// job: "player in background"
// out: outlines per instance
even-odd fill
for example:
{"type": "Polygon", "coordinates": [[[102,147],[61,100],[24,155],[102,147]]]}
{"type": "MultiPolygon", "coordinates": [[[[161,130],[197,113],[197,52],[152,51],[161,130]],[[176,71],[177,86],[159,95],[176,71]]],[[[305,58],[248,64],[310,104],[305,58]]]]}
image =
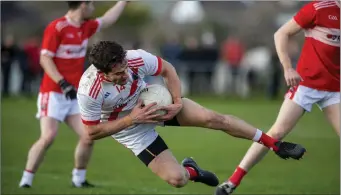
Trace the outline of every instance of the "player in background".
{"type": "Polygon", "coordinates": [[[95,140],[111,136],[129,149],[147,166],[159,177],[175,187],[182,187],[190,180],[203,183],[212,186],[217,186],[219,182],[217,177],[211,172],[201,169],[191,157],[182,161],[182,167],[177,161],[163,140],[154,129],[158,123],[167,126],[187,126],[202,127],[222,131],[236,137],[252,140],[261,143],[275,151],[276,154],[282,158],[300,159],[306,150],[301,145],[279,141],[270,137],[258,129],[233,116],[220,114],[205,108],[188,98],[181,98],[180,80],[173,66],[168,62],[141,49],[125,51],[120,44],[109,41],[102,41],[94,45],[90,53],[89,58],[91,65],[83,75],[80,82],[78,93],[78,100],[80,107],[82,120],[91,139],[95,140]],[[138,99],[140,92],[148,86],[142,79],[146,76],[162,76],[171,94],[174,103],[166,107],[152,108],[153,104],[143,107],[138,99]],[[155,110],[166,110],[167,114],[163,116],[155,114],[155,110]]]}
{"type": "MultiPolygon", "coordinates": [[[[291,86],[281,107],[277,119],[267,134],[272,137],[279,140],[283,139],[294,127],[305,112],[310,112],[312,108],[313,104],[317,104],[319,108],[323,111],[327,119],[339,136],[340,134],[340,112],[339,108],[340,98],[340,2],[331,0],[333,1],[315,1],[308,3],[302,8],[298,12],[294,17],[280,28],[274,35],[275,44],[278,56],[283,66],[285,79],[288,86],[291,86]],[[305,33],[305,39],[300,58],[298,62],[297,70],[293,70],[287,47],[290,37],[300,32],[302,29],[305,33]]],[[[264,157],[268,149],[254,142],[233,174],[227,181],[217,188],[216,195],[229,195],[239,185],[242,179],[252,167],[264,157]]]]}
{"type": "Polygon", "coordinates": [[[35,173],[42,161],[46,151],[52,143],[57,134],[60,122],[64,122],[79,135],[79,141],[75,151],[75,166],[72,172],[72,184],[76,187],[92,187],[94,186],[86,181],[86,169],[93,147],[93,142],[87,138],[80,118],[79,109],[76,98],[78,84],[83,72],[88,39],[101,29],[106,28],[115,23],[126,6],[127,2],[122,1],[118,2],[101,17],[94,20],[89,18],[94,10],[94,6],[92,1],[68,1],[69,9],[66,15],[53,21],[46,27],[43,38],[40,62],[45,72],[40,88],[38,99],[38,111],[37,116],[40,120],[41,134],[40,138],[36,141],[29,151],[26,166],[19,184],[20,187],[31,187],[35,173]]]}

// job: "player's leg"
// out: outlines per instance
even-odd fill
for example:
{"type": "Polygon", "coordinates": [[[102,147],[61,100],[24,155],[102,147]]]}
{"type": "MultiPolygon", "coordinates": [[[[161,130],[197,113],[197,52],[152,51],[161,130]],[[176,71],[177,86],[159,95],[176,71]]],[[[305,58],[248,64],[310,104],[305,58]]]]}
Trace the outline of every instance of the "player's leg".
{"type": "Polygon", "coordinates": [[[333,104],[335,105],[331,105],[323,109],[323,111],[327,119],[333,127],[337,134],[340,136],[340,105],[338,104],[333,104]]]}
{"type": "Polygon", "coordinates": [[[33,145],[30,149],[29,152],[26,167],[19,185],[21,187],[30,187],[32,184],[33,177],[39,166],[42,161],[46,151],[53,141],[57,133],[59,125],[59,121],[63,121],[67,109],[63,103],[63,102],[58,101],[61,94],[54,93],[50,92],[50,93],[39,93],[37,104],[38,110],[37,116],[40,120],[40,125],[41,133],[40,137],[33,145]]]}
{"type": "Polygon", "coordinates": [[[340,136],[340,93],[338,92],[326,92],[327,96],[325,99],[318,103],[319,106],[323,111],[328,121],[332,126],[338,135],[340,136]]]}
{"type": "MultiPolygon", "coordinates": [[[[184,98],[183,101],[183,108],[176,117],[177,120],[180,126],[191,126],[202,127],[211,129],[220,130],[235,137],[237,137],[252,140],[256,142],[261,143],[267,147],[275,151],[277,155],[283,158],[292,158],[297,159],[301,158],[305,151],[303,147],[299,145],[287,142],[281,142],[269,136],[258,129],[254,127],[242,120],[235,117],[231,115],[224,115],[205,108],[201,106],[195,102],[191,100],[184,98]]],[[[167,122],[164,124],[167,125],[167,122]]]]}
{"type": "Polygon", "coordinates": [[[93,147],[93,141],[91,141],[88,137],[86,132],[85,131],[84,126],[81,121],[78,105],[76,101],[73,101],[72,105],[72,109],[70,111],[70,115],[67,116],[65,121],[67,125],[77,133],[79,137],[79,140],[75,150],[74,159],[75,157],[75,166],[72,172],[72,184],[76,187],[94,187],[94,186],[86,181],[86,169],[90,159],[92,153],[93,147]]]}
{"type": "Polygon", "coordinates": [[[219,183],[218,179],[213,173],[204,170],[199,167],[194,160],[190,158],[186,158],[182,163],[182,165],[179,164],[176,159],[173,155],[164,141],[153,129],[149,130],[150,126],[146,127],[149,129],[144,129],[142,125],[142,128],[138,129],[131,129],[131,131],[135,131],[136,133],[129,135],[122,140],[116,140],[118,141],[132,151],[146,166],[150,168],[152,172],[171,185],[175,187],[183,187],[190,180],[203,183],[212,186],[217,186],[219,183]]]}
{"type": "MultiPolygon", "coordinates": [[[[303,114],[304,110],[303,108],[299,106],[290,99],[286,99],[283,103],[280,110],[276,120],[273,125],[267,133],[270,136],[276,139],[281,140],[291,131],[303,114]]],[[[228,180],[228,181],[224,183],[220,186],[220,190],[224,188],[224,191],[230,191],[230,193],[239,185],[243,178],[252,168],[254,166],[267,154],[268,150],[269,149],[257,143],[253,143],[245,155],[233,174],[228,180]]],[[[222,193],[217,190],[216,194],[229,194],[227,193],[222,193]]]]}
{"type": "Polygon", "coordinates": [[[43,117],[40,119],[41,133],[41,134],[39,138],[32,146],[29,151],[26,166],[21,180],[19,186],[22,187],[28,187],[32,186],[34,175],[37,170],[39,166],[43,160],[45,153],[50,145],[51,145],[57,133],[58,128],[59,124],[59,121],[53,118],[49,117],[43,117]]]}
{"type": "MultiPolygon", "coordinates": [[[[284,138],[294,127],[302,116],[305,111],[310,112],[314,103],[318,101],[322,97],[318,94],[314,93],[317,91],[309,88],[304,87],[300,87],[298,92],[296,87],[288,91],[287,97],[284,101],[279,111],[276,121],[267,133],[270,136],[280,140],[284,138]]],[[[239,185],[243,178],[266,154],[268,149],[258,144],[254,143],[249,149],[237,168],[231,177],[225,182],[217,188],[216,195],[222,195],[231,194],[235,188],[239,185]]]]}
{"type": "Polygon", "coordinates": [[[200,168],[192,158],[187,158],[183,160],[182,165],[179,164],[163,140],[159,135],[146,149],[141,152],[138,156],[142,162],[152,170],[152,172],[171,185],[178,188],[185,186],[189,180],[206,184],[210,186],[217,186],[219,183],[218,179],[213,173],[204,170],[200,168]]]}

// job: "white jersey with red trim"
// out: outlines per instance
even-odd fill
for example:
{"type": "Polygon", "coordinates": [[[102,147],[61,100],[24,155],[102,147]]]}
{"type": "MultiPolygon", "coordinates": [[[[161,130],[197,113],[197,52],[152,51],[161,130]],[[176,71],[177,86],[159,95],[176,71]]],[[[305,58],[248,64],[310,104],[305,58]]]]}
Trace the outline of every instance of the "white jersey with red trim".
{"type": "Polygon", "coordinates": [[[297,67],[297,71],[303,79],[300,85],[319,90],[336,92],[340,91],[340,3],[336,0],[332,0],[330,1],[315,1],[308,3],[294,16],[294,21],[304,29],[305,35],[305,40],[297,67]]]}
{"type": "MultiPolygon", "coordinates": [[[[100,30],[101,23],[100,19],[93,20],[89,20],[84,22],[78,26],[74,24],[67,17],[63,17],[58,19],[51,22],[45,29],[42,44],[42,48],[41,53],[52,57],[57,69],[64,78],[72,85],[77,88],[81,77],[84,71],[84,65],[87,47],[88,43],[88,39],[93,35],[100,30]]],[[[60,86],[56,83],[45,73],[40,87],[40,92],[61,92],[60,86]]]]}
{"type": "MultiPolygon", "coordinates": [[[[81,116],[83,123],[87,125],[93,125],[102,122],[115,120],[129,114],[136,104],[140,93],[147,85],[142,78],[147,75],[157,75],[161,72],[162,66],[161,58],[160,58],[140,49],[140,50],[127,50],[128,70],[129,76],[127,84],[122,86],[116,85],[109,81],[106,81],[102,74],[92,65],[86,70],[81,79],[78,90],[78,103],[80,108],[81,116]]],[[[120,142],[134,141],[135,135],[143,134],[147,131],[155,128],[155,125],[147,124],[143,124],[139,125],[134,125],[120,132],[111,136],[120,142]]]]}

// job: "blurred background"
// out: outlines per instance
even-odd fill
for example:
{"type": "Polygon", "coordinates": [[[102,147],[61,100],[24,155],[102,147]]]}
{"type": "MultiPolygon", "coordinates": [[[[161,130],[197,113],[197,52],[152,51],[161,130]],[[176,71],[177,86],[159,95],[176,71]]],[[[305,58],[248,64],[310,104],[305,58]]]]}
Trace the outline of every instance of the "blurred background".
{"type": "MultiPolygon", "coordinates": [[[[114,40],[123,44],[126,49],[142,48],[164,58],[169,61],[175,66],[182,81],[183,95],[196,94],[234,95],[245,98],[257,93],[269,98],[276,98],[283,87],[282,83],[283,79],[281,68],[274,50],[273,35],[277,28],[291,17],[305,2],[286,1],[270,2],[240,1],[215,2],[207,1],[177,1],[147,1],[145,2],[134,2],[129,5],[116,25],[104,30],[91,39],[89,47],[98,40],[114,40]]],[[[67,9],[66,2],[29,2],[8,1],[2,3],[1,10],[2,52],[3,94],[28,95],[37,94],[40,79],[42,74],[42,70],[39,64],[39,49],[44,27],[51,21],[64,15],[67,9]]],[[[299,44],[303,40],[300,36],[296,41],[292,41],[290,48],[292,58],[295,62],[300,52],[299,44]]],[[[99,16],[112,6],[113,2],[96,2],[95,16],[99,16]]],[[[147,78],[148,82],[157,82],[158,78],[147,78]]],[[[90,64],[86,63],[85,67],[90,64]]]]}
{"type": "MultiPolygon", "coordinates": [[[[286,90],[281,66],[274,48],[273,34],[281,25],[292,17],[306,2],[283,0],[279,1],[142,1],[130,3],[116,24],[94,36],[90,41],[89,47],[98,40],[114,40],[124,45],[126,49],[140,48],[163,57],[174,65],[181,79],[183,95],[191,98],[207,108],[223,113],[237,116],[265,131],[269,129],[275,120],[286,90]]],[[[71,171],[73,167],[73,153],[78,138],[65,124],[61,124],[57,138],[36,175],[32,189],[19,189],[18,184],[24,168],[28,150],[40,134],[38,121],[34,120],[37,109],[36,99],[42,74],[42,70],[39,64],[39,54],[43,30],[49,22],[64,15],[67,10],[67,3],[60,1],[1,1],[1,70],[2,74],[1,129],[1,194],[213,194],[214,188],[190,182],[185,188],[177,189],[170,186],[154,175],[130,152],[110,138],[96,141],[93,155],[87,173],[88,179],[99,187],[89,190],[75,189],[71,188],[71,171]]],[[[246,176],[243,182],[236,192],[238,194],[340,194],[340,141],[324,118],[323,114],[315,107],[312,113],[306,114],[286,140],[304,145],[309,152],[302,161],[284,161],[271,153],[246,176]]],[[[194,128],[157,127],[157,130],[165,140],[179,161],[188,156],[193,156],[201,166],[216,173],[222,182],[231,175],[250,145],[250,141],[237,139],[220,132],[194,128]]],[[[295,66],[305,37],[301,32],[291,40],[289,52],[295,66]]],[[[116,2],[103,2],[95,1],[95,16],[100,16],[116,2]]],[[[145,79],[151,83],[163,82],[159,77],[149,77],[145,79]]],[[[90,64],[84,63],[85,69],[90,64]]]]}

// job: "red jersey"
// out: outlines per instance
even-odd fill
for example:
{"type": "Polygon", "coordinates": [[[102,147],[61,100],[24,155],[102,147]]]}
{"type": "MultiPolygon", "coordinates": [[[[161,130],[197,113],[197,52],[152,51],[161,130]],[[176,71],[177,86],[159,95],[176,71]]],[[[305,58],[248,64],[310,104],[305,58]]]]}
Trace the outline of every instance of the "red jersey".
{"type": "Polygon", "coordinates": [[[300,84],[314,89],[328,91],[340,91],[340,15],[340,7],[339,2],[335,1],[314,1],[307,4],[294,16],[294,20],[304,29],[305,35],[305,39],[300,58],[297,67],[297,71],[304,80],[300,84]]]}
{"type": "MultiPolygon", "coordinates": [[[[65,79],[67,81],[75,87],[77,88],[81,77],[84,71],[84,65],[87,47],[88,43],[88,39],[97,32],[100,28],[100,20],[89,20],[84,22],[78,26],[74,24],[66,17],[63,17],[53,21],[46,27],[42,43],[42,47],[41,54],[48,55],[52,57],[57,69],[60,73],[65,79]]],[[[45,72],[40,88],[40,92],[61,92],[61,89],[58,84],[53,81],[45,72]]]]}

